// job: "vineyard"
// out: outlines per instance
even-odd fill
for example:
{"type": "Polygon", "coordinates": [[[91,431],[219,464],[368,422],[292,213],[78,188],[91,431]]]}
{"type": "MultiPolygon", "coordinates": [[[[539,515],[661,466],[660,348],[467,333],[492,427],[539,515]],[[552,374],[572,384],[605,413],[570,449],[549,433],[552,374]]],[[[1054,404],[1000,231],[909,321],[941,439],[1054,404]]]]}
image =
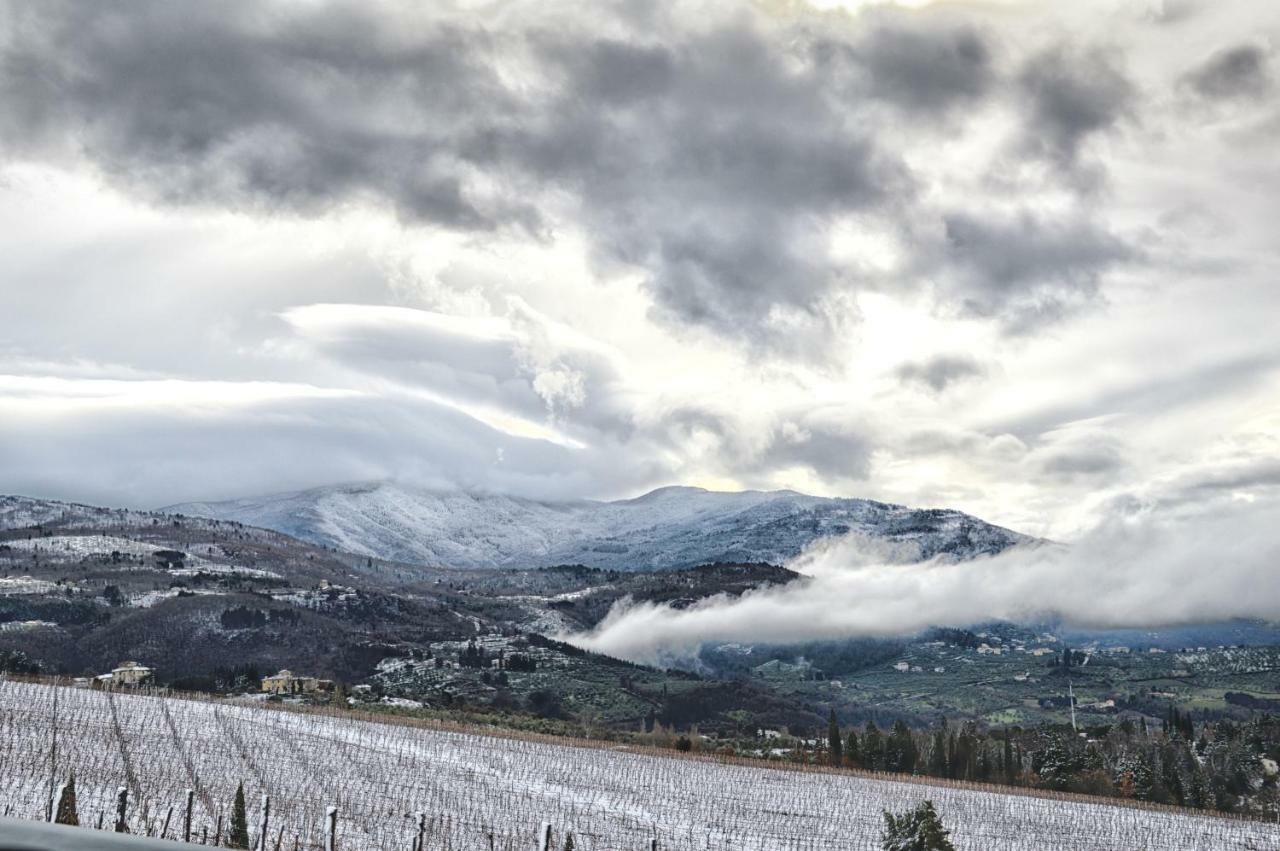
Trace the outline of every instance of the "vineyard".
{"type": "Polygon", "coordinates": [[[121,786],[127,791],[126,821],[130,833],[176,838],[190,799],[192,841],[213,844],[224,837],[237,784],[243,783],[250,802],[250,830],[256,846],[282,850],[324,848],[328,808],[336,808],[335,846],[344,851],[382,849],[534,851],[545,823],[551,825],[557,850],[571,832],[576,851],[641,848],[764,851],[879,848],[883,809],[904,810],[927,798],[935,802],[959,850],[980,851],[995,849],[1280,849],[1280,826],[1175,812],[820,772],[777,769],[704,759],[664,756],[605,746],[585,747],[216,701],[205,701],[0,681],[0,806],[7,816],[46,819],[53,790],[74,771],[81,825],[112,827],[121,786]],[[265,794],[271,803],[264,836],[257,803],[265,794]]]}

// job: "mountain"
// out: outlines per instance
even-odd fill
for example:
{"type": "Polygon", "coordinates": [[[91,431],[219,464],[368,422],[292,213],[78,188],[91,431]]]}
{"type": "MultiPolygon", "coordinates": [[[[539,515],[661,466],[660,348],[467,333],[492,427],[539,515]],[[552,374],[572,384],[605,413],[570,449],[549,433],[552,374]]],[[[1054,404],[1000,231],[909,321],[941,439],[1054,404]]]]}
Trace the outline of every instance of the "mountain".
{"type": "Polygon", "coordinates": [[[954,510],[917,509],[860,499],[814,497],[790,491],[714,492],[692,487],[667,487],[630,500],[546,502],[507,496],[428,491],[385,482],[329,487],[251,499],[169,506],[164,512],[236,521],[277,530],[309,542],[358,554],[406,562],[466,568],[535,567],[569,563],[616,570],[672,569],[714,562],[765,562],[778,564],[793,558],[812,542],[853,532],[907,546],[909,555],[922,559],[938,556],[960,559],[993,553],[1032,539],[954,510]]]}

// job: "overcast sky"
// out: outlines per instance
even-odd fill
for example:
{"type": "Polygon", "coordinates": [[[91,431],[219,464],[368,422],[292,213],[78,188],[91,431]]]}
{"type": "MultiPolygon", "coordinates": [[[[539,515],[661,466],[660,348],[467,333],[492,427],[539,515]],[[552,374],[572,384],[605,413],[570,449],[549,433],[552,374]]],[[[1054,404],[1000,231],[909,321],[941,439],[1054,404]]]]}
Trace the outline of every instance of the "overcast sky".
{"type": "Polygon", "coordinates": [[[1097,0],[1073,2],[556,2],[51,2],[0,3],[0,492],[146,507],[372,479],[546,497],[617,497],[676,482],[720,489],[781,488],[963,509],[1022,531],[1068,539],[1101,516],[1154,504],[1195,513],[1273,502],[1280,488],[1280,4],[1250,0],[1097,0]]]}

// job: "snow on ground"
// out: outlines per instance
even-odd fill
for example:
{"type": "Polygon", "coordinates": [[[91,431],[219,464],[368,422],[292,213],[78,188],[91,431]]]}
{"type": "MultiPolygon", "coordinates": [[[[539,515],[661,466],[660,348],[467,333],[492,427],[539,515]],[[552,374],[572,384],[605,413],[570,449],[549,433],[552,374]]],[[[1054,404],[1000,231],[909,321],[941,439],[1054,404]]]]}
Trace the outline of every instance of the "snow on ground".
{"type": "Polygon", "coordinates": [[[882,809],[901,811],[926,798],[934,800],[960,851],[1007,851],[1153,849],[1271,849],[1280,847],[1280,826],[1159,811],[816,772],[639,753],[620,747],[583,747],[289,712],[243,703],[190,701],[0,681],[0,800],[20,817],[40,818],[48,794],[51,739],[58,730],[58,775],[75,770],[81,822],[91,824],[104,812],[109,824],[118,785],[130,786],[130,827],[135,834],[157,829],[170,805],[179,806],[188,787],[196,790],[195,833],[227,816],[236,785],[243,780],[250,802],[266,791],[271,797],[272,831],[283,829],[285,848],[296,833],[303,848],[317,848],[325,806],[339,806],[338,848],[354,851],[411,847],[420,811],[429,819],[426,850],[483,851],[492,847],[532,851],[540,822],[554,825],[558,849],[570,829],[579,851],[612,851],[647,848],[652,837],[663,851],[807,851],[879,848],[882,809]]]}
{"type": "Polygon", "coordinates": [[[0,577],[0,596],[40,595],[56,593],[59,587],[55,582],[35,579],[30,576],[21,576],[19,577],[0,577]]]}
{"type": "Polygon", "coordinates": [[[717,561],[785,563],[817,540],[855,532],[907,544],[924,559],[940,553],[962,559],[1032,540],[954,511],[923,511],[861,499],[830,499],[786,491],[721,493],[686,487],[663,488],[631,500],[542,502],[505,496],[419,490],[391,483],[331,487],[232,502],[184,504],[166,509],[192,515],[234,520],[279,531],[315,543],[359,554],[408,562],[465,567],[533,567],[570,564],[625,570],[685,567],[717,561]]]}

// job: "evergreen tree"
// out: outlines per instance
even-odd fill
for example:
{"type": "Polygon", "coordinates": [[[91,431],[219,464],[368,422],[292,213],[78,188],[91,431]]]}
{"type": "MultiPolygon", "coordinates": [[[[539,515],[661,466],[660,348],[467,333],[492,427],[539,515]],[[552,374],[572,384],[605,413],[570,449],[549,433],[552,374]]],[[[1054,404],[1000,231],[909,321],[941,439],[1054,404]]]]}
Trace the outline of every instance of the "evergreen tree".
{"type": "Polygon", "coordinates": [[[575,847],[574,838],[572,832],[567,832],[563,847],[563,851],[574,851],[575,847]]]}
{"type": "Polygon", "coordinates": [[[935,732],[930,751],[928,765],[928,773],[933,776],[940,777],[945,777],[947,772],[947,723],[944,717],[939,729],[935,732]]]}
{"type": "Polygon", "coordinates": [[[886,748],[885,762],[887,770],[907,773],[914,772],[917,756],[917,750],[910,730],[903,720],[899,719],[894,724],[886,748]]]}
{"type": "Polygon", "coordinates": [[[843,763],[843,745],[840,731],[833,707],[829,713],[828,731],[829,765],[838,766],[843,763]]]}
{"type": "Polygon", "coordinates": [[[79,826],[76,797],[75,776],[72,771],[61,797],[57,803],[57,810],[55,816],[55,823],[75,826],[79,826]]]}
{"type": "Polygon", "coordinates": [[[249,849],[249,837],[244,789],[242,781],[238,786],[235,796],[226,847],[238,849],[249,849]]]}
{"type": "Polygon", "coordinates": [[[873,721],[869,721],[866,728],[863,739],[863,754],[866,768],[873,770],[884,770],[884,748],[881,733],[873,721]]]}
{"type": "Polygon", "coordinates": [[[882,848],[886,851],[955,851],[953,844],[949,840],[949,833],[944,827],[931,801],[925,800],[913,810],[896,816],[888,811],[884,812],[885,828],[882,838],[882,848]]]}
{"type": "Polygon", "coordinates": [[[862,767],[864,760],[856,730],[851,730],[848,734],[845,746],[845,756],[849,764],[856,767],[862,767]]]}

